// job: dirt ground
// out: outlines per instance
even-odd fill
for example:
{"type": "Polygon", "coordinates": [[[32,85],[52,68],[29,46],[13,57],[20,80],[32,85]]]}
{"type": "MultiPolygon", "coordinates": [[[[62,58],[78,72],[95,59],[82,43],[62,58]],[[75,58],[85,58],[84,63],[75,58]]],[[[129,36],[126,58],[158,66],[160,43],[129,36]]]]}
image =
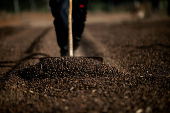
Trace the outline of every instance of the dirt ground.
{"type": "Polygon", "coordinates": [[[133,19],[128,13],[114,14],[89,14],[82,40],[79,48],[76,52],[74,58],[66,57],[60,57],[59,53],[60,49],[57,44],[55,34],[54,28],[52,24],[53,18],[50,14],[33,14],[26,13],[18,15],[12,15],[10,14],[1,16],[0,21],[0,104],[0,113],[11,112],[11,113],[18,112],[88,112],[92,113],[105,112],[109,112],[122,113],[126,112],[147,113],[170,113],[170,53],[170,18],[166,17],[154,16],[150,18],[139,20],[133,19]],[[103,62],[93,59],[85,57],[103,57],[103,62]]]}

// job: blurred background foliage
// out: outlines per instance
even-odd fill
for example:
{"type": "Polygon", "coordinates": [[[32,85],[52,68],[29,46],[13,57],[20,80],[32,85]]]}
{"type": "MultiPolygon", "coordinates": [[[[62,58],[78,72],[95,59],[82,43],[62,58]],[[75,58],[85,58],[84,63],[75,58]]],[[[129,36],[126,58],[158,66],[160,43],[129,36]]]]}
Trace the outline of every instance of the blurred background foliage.
{"type": "Polygon", "coordinates": [[[0,0],[0,11],[13,12],[15,12],[15,7],[20,7],[19,8],[19,12],[28,11],[48,11],[47,8],[48,10],[47,4],[48,6],[48,0],[0,0]],[[18,6],[17,5],[18,2],[18,6]]]}
{"type": "MultiPolygon", "coordinates": [[[[89,0],[89,6],[88,10],[92,12],[100,11],[107,12],[122,12],[127,11],[127,12],[131,11],[132,12],[136,10],[142,9],[148,12],[163,11],[168,11],[169,15],[170,13],[170,1],[168,0],[89,0]]],[[[40,12],[49,12],[50,10],[50,8],[48,4],[49,2],[49,0],[0,0],[0,12],[12,12],[17,13],[26,11],[30,12],[29,11],[35,12],[33,11],[40,12]]]]}

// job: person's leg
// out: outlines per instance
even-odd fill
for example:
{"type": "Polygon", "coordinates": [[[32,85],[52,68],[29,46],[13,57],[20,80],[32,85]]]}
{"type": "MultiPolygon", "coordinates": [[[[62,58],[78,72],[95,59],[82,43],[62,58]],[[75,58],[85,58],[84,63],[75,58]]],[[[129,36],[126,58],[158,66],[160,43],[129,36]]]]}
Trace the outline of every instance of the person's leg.
{"type": "Polygon", "coordinates": [[[168,0],[168,14],[170,17],[170,1],[168,0]]]}
{"type": "MultiPolygon", "coordinates": [[[[61,56],[67,56],[68,54],[68,18],[69,0],[50,0],[50,5],[52,14],[54,17],[55,18],[54,23],[55,28],[56,32],[58,45],[60,46],[61,50],[60,49],[61,56]]],[[[83,33],[86,19],[87,9],[87,0],[73,0],[73,14],[72,18],[73,24],[72,23],[73,29],[73,48],[75,51],[78,47],[81,40],[82,34],[83,33]]]]}
{"type": "Polygon", "coordinates": [[[50,5],[52,14],[54,18],[55,18],[54,23],[57,39],[58,44],[61,49],[60,52],[62,57],[63,56],[67,56],[68,54],[68,8],[69,8],[68,4],[68,0],[50,0],[50,5]]]}
{"type": "Polygon", "coordinates": [[[84,32],[85,23],[86,19],[87,11],[88,0],[73,0],[73,43],[74,43],[73,47],[75,51],[78,47],[80,43],[82,36],[83,30],[84,32]]]}

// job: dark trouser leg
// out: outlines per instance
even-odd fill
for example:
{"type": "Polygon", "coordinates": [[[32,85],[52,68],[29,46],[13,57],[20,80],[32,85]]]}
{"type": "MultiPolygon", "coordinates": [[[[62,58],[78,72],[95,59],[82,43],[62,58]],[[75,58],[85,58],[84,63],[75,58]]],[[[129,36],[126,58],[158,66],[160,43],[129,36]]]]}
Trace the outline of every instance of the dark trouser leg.
{"type": "MultiPolygon", "coordinates": [[[[50,0],[50,5],[52,14],[54,17],[55,18],[54,23],[55,28],[56,32],[58,45],[60,46],[61,50],[61,55],[67,53],[68,51],[68,12],[69,6],[68,1],[70,0],[50,0]]],[[[74,51],[78,47],[81,40],[82,34],[83,33],[86,19],[87,9],[87,0],[73,0],[73,19],[72,17],[73,25],[72,23],[73,29],[73,45],[74,51]]]]}
{"type": "Polygon", "coordinates": [[[170,1],[168,1],[168,14],[170,17],[170,1]]]}
{"type": "Polygon", "coordinates": [[[87,12],[87,8],[88,0],[72,0],[74,1],[73,4],[73,40],[74,46],[73,44],[74,49],[78,49],[76,48],[78,47],[82,37],[82,34],[84,30],[86,18],[87,12]]]}
{"type": "Polygon", "coordinates": [[[67,52],[68,50],[68,15],[67,17],[68,13],[68,0],[50,0],[50,5],[52,14],[55,19],[54,22],[55,29],[57,37],[57,41],[59,46],[61,49],[61,54],[63,54],[67,52]]]}

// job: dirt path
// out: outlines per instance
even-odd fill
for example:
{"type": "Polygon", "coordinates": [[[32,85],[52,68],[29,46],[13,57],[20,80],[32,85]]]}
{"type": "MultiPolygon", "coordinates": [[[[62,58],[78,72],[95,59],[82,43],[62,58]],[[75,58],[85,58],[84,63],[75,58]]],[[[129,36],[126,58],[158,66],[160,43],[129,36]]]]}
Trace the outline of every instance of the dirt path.
{"type": "MultiPolygon", "coordinates": [[[[93,22],[88,22],[86,26],[81,44],[75,55],[78,56],[98,56],[103,57],[104,62],[102,63],[92,59],[87,59],[83,57],[68,58],[66,57],[61,58],[59,52],[59,48],[56,42],[54,27],[47,22],[47,24],[35,23],[38,21],[34,21],[35,25],[30,24],[29,26],[25,24],[16,27],[12,26],[4,27],[0,27],[0,72],[1,70],[0,79],[0,111],[5,112],[124,112],[149,113],[170,112],[169,105],[170,107],[170,70],[170,22],[170,18],[154,19],[147,19],[135,21],[131,21],[121,22],[124,20],[120,20],[117,24],[118,16],[115,22],[107,20],[108,18],[101,21],[93,22]],[[49,57],[44,60],[43,57],[49,57]],[[58,57],[56,58],[48,58],[50,57],[58,57]]],[[[126,15],[120,15],[120,18],[128,16],[126,15]]],[[[116,18],[112,14],[111,18],[116,18]]],[[[38,19],[32,17],[32,19],[38,19]]]]}
{"type": "MultiPolygon", "coordinates": [[[[4,63],[1,63],[2,67],[4,67],[0,69],[2,73],[8,72],[6,71],[10,69],[11,69],[11,67],[24,61],[25,63],[27,60],[27,65],[31,65],[37,63],[37,60],[33,57],[41,57],[45,56],[58,57],[60,56],[59,50],[60,51],[56,41],[54,28],[52,23],[53,19],[53,17],[49,14],[43,15],[45,14],[29,13],[28,14],[16,15],[8,15],[4,16],[4,18],[0,19],[1,26],[1,37],[0,48],[1,52],[0,53],[5,55],[0,56],[0,60],[4,63]],[[10,18],[14,20],[11,23],[10,18]],[[30,60],[30,58],[33,58],[33,59],[30,60]]],[[[105,50],[102,50],[98,51],[100,47],[98,45],[102,44],[103,48],[104,46],[105,45],[98,41],[101,44],[96,44],[96,41],[94,37],[88,29],[87,27],[84,34],[85,39],[84,42],[82,40],[82,47],[81,45],[77,51],[76,50],[75,56],[100,56],[105,57],[102,55],[105,50]],[[89,43],[90,42],[92,46],[93,44],[92,50],[90,46],[89,46],[92,51],[88,52],[88,50],[84,50],[88,47],[89,43]],[[84,44],[87,43],[87,45],[84,44]]],[[[101,23],[105,24],[116,23],[120,23],[123,21],[128,21],[132,20],[131,16],[127,13],[113,15],[101,13],[95,14],[88,13],[88,20],[86,24],[89,25],[93,23],[101,23]],[[102,17],[101,19],[101,15],[103,15],[102,17]]]]}

